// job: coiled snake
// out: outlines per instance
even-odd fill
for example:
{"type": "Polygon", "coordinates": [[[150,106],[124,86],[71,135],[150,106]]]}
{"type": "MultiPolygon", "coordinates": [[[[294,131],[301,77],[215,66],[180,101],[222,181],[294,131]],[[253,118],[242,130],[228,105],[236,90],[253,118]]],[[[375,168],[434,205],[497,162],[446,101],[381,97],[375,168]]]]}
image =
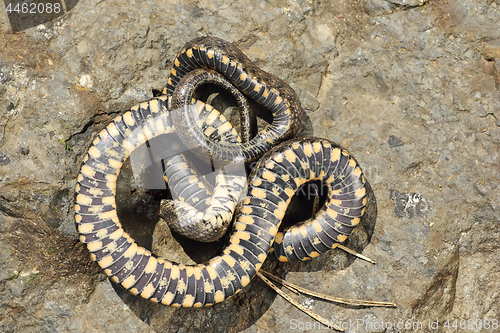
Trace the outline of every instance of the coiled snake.
{"type": "MultiPolygon", "coordinates": [[[[75,216],[81,241],[86,244],[91,256],[111,279],[132,293],[165,305],[191,307],[208,306],[222,301],[238,292],[249,283],[259,270],[274,245],[274,252],[280,260],[305,260],[317,256],[345,240],[358,223],[363,214],[366,200],[363,174],[353,157],[345,150],[324,139],[306,139],[285,142],[271,149],[258,161],[249,178],[248,193],[237,209],[229,244],[220,255],[203,264],[192,266],[172,263],[154,255],[139,245],[123,230],[116,212],[116,182],[121,166],[133,150],[154,137],[177,130],[169,111],[170,97],[165,95],[141,104],[113,120],[94,140],[86,156],[77,179],[76,192],[75,216]],[[290,200],[301,185],[314,180],[320,181],[328,190],[325,204],[314,217],[291,228],[283,234],[278,231],[290,200]]],[[[267,147],[275,144],[273,134],[260,136],[267,147]]],[[[289,105],[283,101],[276,103],[277,97],[273,97],[273,105],[289,105]]],[[[252,153],[245,153],[245,160],[253,160],[252,153]]],[[[185,112],[193,112],[193,107],[185,107],[185,112]]],[[[254,148],[255,138],[247,142],[254,148]]],[[[207,106],[202,105],[201,112],[207,111],[207,106]]],[[[219,148],[230,147],[221,143],[219,148]]],[[[235,68],[245,68],[237,64],[235,68]]],[[[275,88],[269,88],[272,93],[275,88]]]]}

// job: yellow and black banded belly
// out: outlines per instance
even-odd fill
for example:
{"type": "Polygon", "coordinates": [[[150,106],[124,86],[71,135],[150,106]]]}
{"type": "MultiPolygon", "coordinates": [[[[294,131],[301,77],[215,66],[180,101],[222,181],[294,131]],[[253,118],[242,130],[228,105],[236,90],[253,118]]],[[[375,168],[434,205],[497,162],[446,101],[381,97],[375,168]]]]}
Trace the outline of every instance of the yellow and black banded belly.
{"type": "Polygon", "coordinates": [[[285,152],[283,156],[277,155],[278,159],[272,159],[266,162],[266,168],[275,171],[275,174],[266,173],[261,176],[262,182],[267,182],[268,190],[266,194],[272,200],[271,192],[276,192],[276,185],[285,187],[285,181],[291,179],[295,181],[286,183],[290,187],[287,191],[296,191],[298,186],[302,185],[304,180],[308,178],[307,164],[316,163],[318,168],[322,168],[328,189],[326,203],[312,218],[277,233],[271,256],[283,262],[312,259],[335,247],[346,239],[358,224],[365,211],[366,197],[365,178],[355,159],[345,150],[340,148],[321,149],[319,142],[313,141],[312,145],[301,144],[302,141],[291,144],[292,150],[285,152]],[[274,175],[279,174],[280,178],[274,175]]]}
{"type": "MultiPolygon", "coordinates": [[[[246,176],[243,165],[239,173],[230,173],[219,170],[213,191],[208,191],[201,178],[189,167],[183,155],[170,152],[169,167],[164,177],[168,182],[176,199],[173,203],[178,209],[179,214],[185,214],[182,220],[167,220],[171,228],[189,238],[205,242],[217,240],[227,231],[239,199],[244,195],[246,188],[246,176]],[[183,187],[184,191],[178,189],[183,187]]],[[[168,101],[166,95],[130,108],[131,110],[116,118],[100,133],[84,159],[78,187],[81,194],[93,195],[102,193],[108,201],[120,169],[126,157],[141,144],[157,136],[175,132],[171,118],[171,112],[167,109],[168,101]]],[[[210,117],[214,108],[201,102],[196,102],[192,111],[205,120],[200,123],[207,131],[216,127],[220,139],[238,141],[237,134],[223,115],[217,112],[215,117],[210,117]]],[[[77,212],[84,216],[98,212],[107,213],[113,209],[112,203],[103,206],[90,201],[85,205],[77,205],[77,212]]],[[[164,147],[154,147],[158,156],[163,156],[164,147]]],[[[117,228],[108,221],[106,225],[112,228],[117,228]]],[[[90,228],[89,224],[84,228],[90,228]]]]}
{"type": "MultiPolygon", "coordinates": [[[[185,160],[184,155],[180,154],[170,158],[164,165],[164,178],[171,190],[174,201],[162,200],[160,207],[160,214],[167,222],[170,228],[191,239],[204,242],[216,241],[225,234],[233,216],[237,204],[246,191],[246,172],[244,164],[218,166],[215,172],[215,186],[212,191],[202,177],[196,170],[195,165],[191,165],[185,160]],[[173,209],[177,216],[172,216],[173,209]]],[[[212,133],[211,128],[217,129],[217,136],[213,139],[226,141],[241,142],[235,131],[223,115],[205,104],[197,101],[193,106],[200,120],[200,126],[208,133],[212,133]]],[[[208,153],[203,161],[210,165],[213,161],[208,153]]]]}
{"type": "Polygon", "coordinates": [[[182,112],[173,118],[182,140],[187,144],[199,146],[208,151],[215,157],[232,161],[242,156],[245,162],[258,159],[261,155],[280,142],[292,137],[298,132],[303,116],[303,110],[296,94],[292,88],[282,80],[262,70],[256,66],[235,46],[221,39],[213,37],[201,37],[188,42],[175,59],[164,93],[175,95],[179,93],[176,88],[180,80],[190,72],[198,68],[207,68],[215,70],[225,76],[240,91],[270,111],[273,116],[273,121],[267,128],[261,131],[251,140],[240,145],[223,142],[215,142],[207,139],[199,127],[195,125],[195,120],[185,105],[191,101],[192,91],[187,90],[184,98],[173,98],[172,109],[180,108],[182,112]]]}
{"type": "MultiPolygon", "coordinates": [[[[312,227],[310,237],[313,246],[290,243],[299,258],[301,248],[312,256],[321,249],[314,246],[314,235],[328,239],[322,244],[326,247],[333,241],[342,242],[358,222],[357,217],[350,217],[350,208],[360,208],[357,202],[364,206],[364,180],[354,159],[345,151],[322,139],[306,139],[295,142],[286,142],[266,154],[257,164],[251,176],[248,194],[238,210],[229,243],[222,253],[205,264],[193,266],[177,265],[155,256],[135,242],[122,228],[116,213],[116,179],[122,163],[137,146],[170,128],[168,121],[145,117],[142,125],[143,135],[137,135],[133,112],[126,112],[123,119],[119,117],[100,133],[89,150],[78,178],[75,212],[81,241],[86,244],[93,260],[97,261],[111,279],[132,293],[165,305],[191,307],[206,306],[223,301],[241,290],[254,277],[269,253],[278,233],[278,229],[292,197],[301,185],[311,180],[320,180],[328,188],[328,197],[323,208],[310,223],[312,227]],[[329,220],[322,221],[321,213],[325,212],[335,220],[329,209],[347,217],[342,223],[343,227],[338,227],[329,220]],[[126,124],[127,128],[118,129],[126,124]],[[133,139],[128,137],[134,132],[133,139]]],[[[159,99],[151,102],[160,108],[165,107],[165,99],[159,99]]]]}

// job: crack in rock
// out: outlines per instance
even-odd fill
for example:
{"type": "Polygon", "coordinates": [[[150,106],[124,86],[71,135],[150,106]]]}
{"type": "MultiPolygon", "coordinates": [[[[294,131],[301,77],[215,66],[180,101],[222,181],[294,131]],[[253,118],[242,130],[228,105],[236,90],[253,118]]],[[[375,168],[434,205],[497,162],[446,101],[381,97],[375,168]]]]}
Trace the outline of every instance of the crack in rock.
{"type": "Polygon", "coordinates": [[[438,272],[430,285],[420,299],[419,298],[413,306],[412,305],[414,318],[421,318],[430,319],[429,314],[432,313],[432,318],[438,318],[440,321],[448,315],[452,311],[455,300],[457,281],[459,270],[459,251],[457,247],[449,261],[442,270],[438,272]]]}

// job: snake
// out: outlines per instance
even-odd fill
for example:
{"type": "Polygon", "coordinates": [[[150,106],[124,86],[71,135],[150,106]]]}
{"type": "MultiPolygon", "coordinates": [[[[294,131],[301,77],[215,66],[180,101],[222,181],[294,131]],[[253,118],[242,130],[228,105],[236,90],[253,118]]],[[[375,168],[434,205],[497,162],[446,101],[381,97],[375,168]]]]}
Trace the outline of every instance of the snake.
{"type": "MultiPolygon", "coordinates": [[[[249,148],[250,153],[244,153],[244,160],[252,160],[258,140],[264,139],[266,153],[258,160],[249,177],[247,193],[236,209],[232,231],[227,245],[220,255],[203,264],[193,265],[177,264],[155,255],[137,243],[122,227],[116,211],[116,182],[123,163],[137,147],[158,136],[179,131],[173,118],[171,97],[164,95],[135,106],[109,123],[95,138],[83,160],[75,189],[75,218],[81,242],[87,245],[92,260],[96,261],[110,279],[133,294],[158,303],[175,307],[194,307],[209,306],[231,297],[248,285],[270,253],[281,261],[306,260],[316,257],[346,240],[364,213],[366,202],[365,178],[357,162],[349,152],[326,139],[311,138],[279,143],[282,139],[274,140],[275,117],[269,131],[241,145],[249,148]],[[327,198],[315,216],[284,231],[278,231],[291,199],[301,186],[309,181],[320,181],[327,189],[327,198]]],[[[181,107],[188,115],[211,114],[212,107],[196,100],[181,107]]],[[[292,114],[287,103],[277,94],[266,103],[292,114]]],[[[228,150],[226,156],[238,157],[242,150],[236,149],[225,141],[213,142],[228,150]]],[[[274,94],[277,89],[268,86],[272,79],[257,84],[266,86],[268,96],[274,94]]],[[[212,49],[208,47],[198,52],[211,59],[212,49]]],[[[202,48],[195,45],[185,49],[186,58],[191,49],[193,54],[202,48]]],[[[242,65],[234,65],[234,71],[240,70],[242,65]]],[[[233,51],[237,58],[242,58],[241,54],[233,51]]]]}

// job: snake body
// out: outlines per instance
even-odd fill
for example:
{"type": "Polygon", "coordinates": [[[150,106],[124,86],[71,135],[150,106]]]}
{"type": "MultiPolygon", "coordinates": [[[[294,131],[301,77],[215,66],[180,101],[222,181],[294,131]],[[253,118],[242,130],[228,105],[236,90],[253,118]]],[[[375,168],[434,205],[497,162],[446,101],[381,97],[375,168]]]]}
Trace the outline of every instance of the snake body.
{"type": "Polygon", "coordinates": [[[211,154],[215,158],[232,162],[238,160],[246,162],[258,159],[267,151],[279,143],[293,137],[299,130],[303,115],[303,110],[296,94],[292,88],[282,80],[262,70],[256,66],[234,45],[219,38],[211,37],[202,37],[193,40],[185,45],[174,61],[164,94],[175,94],[179,96],[172,99],[172,109],[178,109],[182,112],[175,113],[173,117],[175,126],[183,142],[191,146],[200,147],[211,154]],[[273,122],[249,141],[239,144],[207,140],[202,130],[196,124],[196,119],[186,106],[190,104],[192,99],[192,90],[186,90],[185,94],[176,94],[176,88],[180,80],[188,73],[199,68],[205,68],[212,69],[222,74],[238,89],[250,98],[270,111],[273,116],[273,122]]]}
{"type": "MultiPolygon", "coordinates": [[[[160,204],[160,216],[166,220],[170,228],[187,237],[198,241],[207,242],[216,241],[224,235],[232,220],[236,206],[246,190],[246,172],[243,164],[218,165],[214,171],[215,181],[214,188],[197,172],[196,168],[187,161],[181,152],[167,160],[164,165],[165,170],[164,177],[170,188],[174,201],[168,200],[162,200],[160,204]],[[183,218],[172,217],[171,210],[183,218]]],[[[199,101],[189,106],[202,120],[199,125],[216,140],[240,142],[240,138],[223,115],[205,103],[199,101]]],[[[207,154],[205,158],[205,162],[214,162],[207,154]]],[[[170,117],[172,112],[168,112],[170,117]]]]}
{"type": "MultiPolygon", "coordinates": [[[[223,250],[223,254],[212,259],[208,263],[194,266],[175,264],[153,255],[134,241],[122,228],[116,212],[116,180],[122,163],[137,146],[171,128],[166,117],[154,117],[146,120],[134,117],[133,112],[126,112],[101,131],[89,150],[78,177],[75,215],[81,242],[86,243],[91,256],[111,279],[132,293],[165,305],[191,307],[207,306],[223,301],[238,292],[250,282],[266,258],[278,234],[279,227],[291,198],[301,185],[311,180],[319,180],[328,188],[328,198],[323,208],[314,218],[297,227],[297,233],[304,237],[294,240],[283,249],[284,253],[302,259],[319,255],[336,243],[344,241],[359,221],[359,215],[353,218],[349,213],[351,208],[362,209],[366,201],[363,175],[356,162],[346,151],[335,146],[327,140],[313,139],[283,143],[265,155],[257,164],[250,178],[248,195],[244,198],[236,216],[233,230],[227,247],[223,250]],[[144,128],[141,132],[132,131],[135,135],[122,136],[119,127],[144,128]]],[[[162,98],[149,102],[149,107],[158,103],[165,108],[162,98]]],[[[280,239],[276,243],[285,245],[280,239]]]]}
{"type": "MultiPolygon", "coordinates": [[[[228,245],[220,255],[203,264],[192,266],[172,263],[154,255],[139,245],[123,230],[116,212],[116,181],[122,165],[132,151],[147,141],[166,133],[178,132],[171,110],[170,96],[165,95],[140,104],[115,119],[97,135],[83,161],[76,185],[75,215],[81,242],[86,244],[91,256],[111,279],[132,293],[153,301],[172,306],[197,307],[211,305],[222,301],[237,293],[251,281],[271,251],[281,260],[304,260],[315,257],[344,241],[358,224],[366,203],[365,179],[357,163],[348,152],[323,139],[305,139],[285,142],[271,149],[283,137],[277,138],[276,133],[293,133],[295,124],[300,123],[300,118],[293,120],[294,107],[281,97],[281,92],[290,88],[281,81],[269,76],[262,81],[252,79],[257,69],[231,63],[245,56],[230,47],[227,56],[216,53],[222,48],[218,39],[209,39],[209,45],[203,48],[195,42],[187,45],[177,59],[198,59],[212,68],[224,65],[232,70],[243,84],[255,91],[253,98],[278,110],[269,131],[241,145],[249,148],[244,160],[253,160],[255,151],[269,150],[257,163],[250,176],[248,193],[237,209],[234,225],[228,245]],[[292,197],[301,186],[310,181],[320,181],[328,191],[326,202],[314,217],[282,233],[278,231],[282,220],[292,197]],[[252,78],[241,77],[244,69],[249,70],[247,76],[252,78]],[[260,148],[259,143],[266,143],[260,148]]],[[[199,102],[182,106],[188,114],[211,114],[211,107],[199,102]]],[[[214,142],[214,147],[225,151],[227,158],[235,157],[243,151],[226,142],[214,142]]],[[[182,170],[181,161],[172,165],[176,172],[182,170]]],[[[174,62],[174,72],[180,73],[183,67],[174,62]]],[[[178,76],[172,75],[169,81],[168,90],[178,76]]],[[[189,173],[173,182],[192,178],[189,173]]],[[[214,200],[221,206],[227,206],[223,200],[214,200]]]]}

